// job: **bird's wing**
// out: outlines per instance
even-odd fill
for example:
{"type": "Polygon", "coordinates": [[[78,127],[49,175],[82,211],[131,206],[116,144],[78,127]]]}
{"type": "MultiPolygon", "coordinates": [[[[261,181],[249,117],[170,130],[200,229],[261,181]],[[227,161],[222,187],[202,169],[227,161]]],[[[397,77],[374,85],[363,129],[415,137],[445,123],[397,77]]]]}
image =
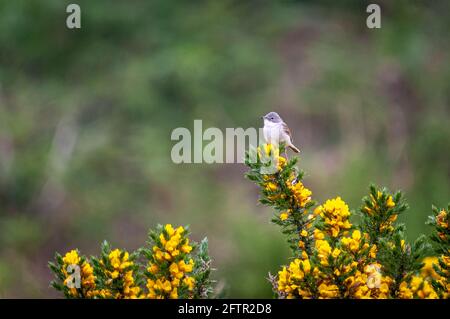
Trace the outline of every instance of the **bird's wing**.
{"type": "Polygon", "coordinates": [[[287,124],[283,122],[282,125],[283,132],[287,134],[289,137],[291,141],[292,143],[293,141],[293,139],[290,131],[287,125],[285,125],[287,124]]]}

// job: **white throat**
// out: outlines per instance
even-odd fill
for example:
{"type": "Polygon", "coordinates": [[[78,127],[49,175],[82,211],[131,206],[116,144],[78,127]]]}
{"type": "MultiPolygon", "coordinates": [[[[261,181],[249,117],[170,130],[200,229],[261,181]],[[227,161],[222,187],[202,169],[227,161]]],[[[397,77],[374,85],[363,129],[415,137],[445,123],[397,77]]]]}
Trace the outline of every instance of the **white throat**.
{"type": "Polygon", "coordinates": [[[280,124],[281,126],[281,122],[279,123],[275,123],[270,121],[266,119],[264,119],[264,126],[266,127],[270,127],[270,128],[279,126],[280,124]]]}

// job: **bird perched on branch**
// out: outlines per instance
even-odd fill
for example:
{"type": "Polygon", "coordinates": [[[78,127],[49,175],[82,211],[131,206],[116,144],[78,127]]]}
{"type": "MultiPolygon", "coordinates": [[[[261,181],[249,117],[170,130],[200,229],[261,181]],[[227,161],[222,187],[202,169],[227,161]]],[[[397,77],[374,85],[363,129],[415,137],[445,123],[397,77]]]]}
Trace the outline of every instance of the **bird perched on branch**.
{"type": "Polygon", "coordinates": [[[294,152],[299,153],[300,151],[293,143],[292,136],[290,131],[287,125],[276,112],[271,112],[262,117],[264,121],[264,125],[263,130],[264,137],[267,143],[275,144],[284,143],[287,147],[291,148],[294,152]]]}

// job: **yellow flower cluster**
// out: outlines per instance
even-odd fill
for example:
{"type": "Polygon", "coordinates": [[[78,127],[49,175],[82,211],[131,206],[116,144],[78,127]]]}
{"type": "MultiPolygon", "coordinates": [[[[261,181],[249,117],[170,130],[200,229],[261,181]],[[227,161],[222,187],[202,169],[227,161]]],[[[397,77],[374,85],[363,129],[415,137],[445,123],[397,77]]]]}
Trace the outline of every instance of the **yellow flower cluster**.
{"type": "MultiPolygon", "coordinates": [[[[378,204],[378,200],[383,196],[382,192],[378,191],[376,198],[372,194],[370,195],[371,203],[370,207],[367,206],[363,209],[370,215],[380,215],[382,207],[378,204]]],[[[397,220],[398,214],[392,214],[385,220],[379,225],[379,231],[393,231],[393,223],[397,220]]],[[[386,200],[384,203],[385,208],[388,209],[395,208],[396,204],[393,199],[392,195],[388,195],[386,200]]]]}
{"type": "MultiPolygon", "coordinates": [[[[387,276],[382,276],[381,271],[381,265],[374,263],[365,266],[363,271],[358,270],[359,263],[355,261],[341,268],[334,268],[332,275],[321,270],[323,265],[313,268],[309,260],[295,259],[288,267],[284,267],[278,274],[278,291],[285,294],[285,298],[301,298],[306,299],[313,298],[326,299],[330,298],[379,299],[384,299],[389,297],[389,291],[392,284],[393,280],[387,276]],[[335,279],[342,274],[349,274],[341,284],[341,288],[339,288],[338,283],[335,279]],[[307,284],[312,280],[317,287],[317,291],[307,284]],[[309,275],[309,280],[305,279],[309,275]]],[[[338,256],[340,252],[336,250],[330,255],[334,258],[338,256]]]]}
{"type": "Polygon", "coordinates": [[[277,171],[281,170],[285,167],[286,163],[286,158],[280,156],[280,152],[279,148],[271,144],[265,144],[261,146],[260,145],[257,149],[258,159],[264,163],[276,164],[277,171]]]}
{"type": "Polygon", "coordinates": [[[344,283],[348,292],[348,297],[359,299],[385,299],[389,297],[390,286],[394,282],[390,277],[382,275],[381,268],[382,268],[380,264],[375,262],[376,263],[369,264],[364,267],[363,271],[358,270],[352,275],[345,279],[344,283]]]}
{"type": "Polygon", "coordinates": [[[334,258],[338,257],[341,251],[337,248],[332,249],[328,241],[324,240],[316,240],[315,242],[315,246],[317,253],[317,255],[320,261],[320,264],[324,266],[328,266],[329,265],[329,261],[330,255],[334,258]]]}
{"type": "Polygon", "coordinates": [[[426,257],[423,261],[424,265],[422,268],[420,275],[423,278],[425,278],[431,281],[434,280],[444,288],[443,295],[442,297],[446,299],[450,297],[450,281],[447,279],[450,278],[450,271],[447,269],[450,269],[450,256],[441,255],[440,258],[436,257],[426,257]],[[442,274],[442,275],[436,272],[435,267],[437,267],[442,274]],[[440,265],[439,260],[443,263],[443,267],[440,265]]]}
{"type": "Polygon", "coordinates": [[[296,206],[302,208],[306,206],[311,200],[312,192],[307,188],[303,185],[301,181],[295,181],[295,177],[291,177],[286,183],[289,190],[291,191],[292,195],[292,206],[296,206]]]}
{"type": "Polygon", "coordinates": [[[118,298],[132,299],[140,297],[140,288],[135,284],[135,280],[132,267],[135,265],[129,258],[129,253],[117,249],[110,252],[107,256],[107,264],[101,260],[98,262],[99,268],[95,275],[94,268],[84,257],[80,257],[77,250],[71,250],[63,257],[58,269],[55,269],[55,265],[52,265],[54,270],[61,273],[64,277],[63,286],[67,288],[67,293],[70,298],[118,298]],[[69,273],[69,265],[74,269],[79,266],[79,281],[76,277],[77,271],[69,273]],[[102,279],[103,284],[99,285],[102,289],[97,289],[98,273],[102,279]]]}
{"type": "MultiPolygon", "coordinates": [[[[292,173],[285,181],[278,179],[275,174],[264,174],[263,177],[264,182],[262,186],[266,193],[268,199],[274,201],[280,199],[284,199],[289,202],[291,207],[300,208],[304,208],[311,200],[312,192],[304,186],[302,182],[298,180],[296,174],[292,173]],[[289,190],[289,195],[282,191],[282,190],[286,188],[289,190]]],[[[279,149],[271,144],[265,144],[257,148],[260,160],[267,160],[267,157],[271,159],[271,163],[277,163],[277,172],[279,172],[285,168],[287,161],[280,153],[279,149]]],[[[288,218],[290,211],[285,211],[280,216],[280,220],[285,220],[288,218]]]]}
{"type": "Polygon", "coordinates": [[[327,241],[320,240],[316,242],[320,263],[313,267],[309,259],[296,259],[290,263],[289,267],[284,267],[278,274],[278,281],[277,283],[278,291],[285,294],[286,298],[340,298],[368,299],[373,298],[379,299],[388,298],[390,289],[393,281],[390,277],[381,275],[381,265],[377,263],[368,264],[364,265],[363,261],[354,259],[347,263],[339,264],[333,264],[340,255],[344,252],[337,248],[331,248],[327,241]],[[317,287],[317,291],[310,285],[307,284],[313,282],[317,287]],[[345,278],[340,281],[338,278],[345,278]]]}
{"type": "Polygon", "coordinates": [[[449,250],[447,255],[442,255],[440,256],[440,260],[443,265],[443,267],[439,266],[440,271],[442,272],[442,276],[437,277],[437,281],[443,288],[443,295],[442,297],[446,299],[450,298],[450,250],[449,250]]]}
{"type": "MultiPolygon", "coordinates": [[[[430,288],[428,288],[429,282],[434,281],[443,287],[443,293],[442,297],[446,299],[450,297],[450,256],[442,255],[439,257],[428,257],[423,260],[424,265],[421,270],[420,277],[424,278],[424,280],[428,280],[424,284],[424,291],[422,295],[428,296],[427,292],[428,292],[430,288]],[[436,272],[435,267],[439,270],[440,274],[436,272]],[[443,264],[441,266],[440,262],[443,264]]],[[[406,295],[412,296],[415,291],[413,288],[419,286],[416,278],[415,285],[406,283],[402,283],[406,295]]],[[[420,296],[420,291],[416,294],[420,296]]],[[[435,296],[432,293],[431,296],[435,296]]]]}
{"type": "Polygon", "coordinates": [[[281,215],[279,216],[281,221],[286,221],[284,220],[288,219],[289,216],[291,212],[292,211],[288,210],[279,214],[281,215]]]}
{"type": "Polygon", "coordinates": [[[421,270],[421,276],[425,278],[425,277],[429,277],[435,279],[439,279],[440,277],[436,272],[434,268],[434,265],[438,265],[438,258],[436,257],[426,257],[425,259],[424,257],[423,264],[424,264],[421,270]]]}
{"type": "Polygon", "coordinates": [[[335,284],[331,283],[327,283],[323,282],[325,283],[321,283],[318,288],[319,295],[319,299],[326,299],[335,298],[339,297],[339,287],[335,284]]]}
{"type": "MultiPolygon", "coordinates": [[[[314,215],[322,217],[323,225],[321,229],[315,228],[312,233],[315,249],[311,258],[303,250],[300,258],[296,258],[288,267],[284,267],[279,271],[276,286],[278,293],[285,298],[329,298],[384,299],[393,297],[407,299],[413,298],[428,299],[440,298],[432,283],[433,279],[444,288],[443,298],[450,297],[450,285],[447,280],[450,267],[450,257],[445,256],[424,258],[424,265],[419,273],[413,273],[411,277],[406,276],[395,286],[395,279],[383,274],[383,267],[380,262],[376,261],[377,253],[377,246],[369,243],[369,235],[357,229],[353,230],[350,235],[344,236],[352,226],[348,220],[350,215],[347,205],[339,198],[327,202],[315,210],[314,215]],[[442,276],[435,271],[436,266],[440,269],[442,276]],[[440,266],[439,259],[444,266],[440,266]]],[[[436,220],[440,228],[446,228],[445,217],[441,212],[436,220]]],[[[403,253],[407,253],[408,249],[404,240],[400,240],[398,245],[403,253]]],[[[301,230],[301,237],[309,235],[306,230],[301,230]]],[[[395,249],[395,245],[391,241],[391,249],[395,249]]]]}
{"type": "Polygon", "coordinates": [[[351,214],[348,205],[339,197],[327,200],[311,212],[315,202],[311,199],[312,192],[302,184],[303,172],[294,167],[295,159],[288,162],[280,155],[280,151],[271,145],[264,145],[258,148],[259,161],[255,163],[245,160],[250,169],[246,176],[260,186],[262,192],[261,203],[275,208],[280,215],[271,221],[280,226],[287,238],[295,257],[289,265],[282,268],[277,277],[269,276],[275,292],[282,298],[374,298],[378,299],[391,298],[424,298],[449,297],[450,252],[448,248],[450,234],[448,230],[449,221],[448,210],[433,208],[435,216],[430,222],[437,228],[432,238],[438,246],[435,251],[439,258],[438,262],[425,259],[425,266],[421,270],[419,260],[427,251],[426,242],[422,236],[413,246],[405,243],[404,227],[395,225],[398,215],[408,208],[401,192],[391,194],[387,189],[370,186],[369,196],[364,197],[358,225],[354,227],[350,221],[351,214]],[[262,160],[271,157],[271,163],[278,162],[277,169],[270,174],[263,170],[268,162],[262,160]]]}
{"type": "Polygon", "coordinates": [[[341,235],[345,235],[352,225],[349,221],[350,212],[348,207],[346,203],[338,196],[337,198],[325,201],[325,204],[318,206],[315,211],[315,215],[320,215],[323,219],[325,224],[326,230],[329,235],[333,237],[337,237],[341,235]]]}
{"type": "MultiPolygon", "coordinates": [[[[289,267],[284,267],[278,274],[278,290],[286,294],[286,297],[289,299],[295,298],[296,295],[300,296],[306,299],[311,298],[312,294],[310,293],[309,289],[302,287],[301,284],[305,282],[304,278],[311,273],[311,267],[309,259],[304,260],[296,259],[290,263],[289,267]]],[[[317,267],[314,271],[312,272],[317,272],[317,267]]]]}
{"type": "Polygon", "coordinates": [[[351,237],[345,237],[340,240],[344,248],[349,252],[355,255],[357,255],[359,251],[363,251],[371,247],[368,253],[368,257],[374,259],[376,258],[377,249],[377,245],[369,245],[368,241],[369,237],[367,233],[361,234],[361,230],[354,230],[351,235],[351,237]]]}
{"type": "MultiPolygon", "coordinates": [[[[320,229],[316,227],[312,233],[314,240],[314,249],[313,254],[310,258],[303,250],[301,259],[296,259],[278,273],[277,290],[287,298],[379,298],[388,298],[393,281],[390,277],[382,275],[382,265],[374,261],[377,253],[377,246],[369,244],[369,235],[356,229],[352,231],[351,235],[347,236],[352,226],[349,221],[350,213],[348,206],[341,198],[339,197],[327,201],[316,209],[312,215],[320,217],[323,225],[320,229]],[[310,286],[311,282],[315,284],[310,286]]],[[[301,238],[309,234],[305,229],[300,232],[301,238]]],[[[300,241],[300,249],[305,244],[300,241]]]]}
{"type": "MultiPolygon", "coordinates": [[[[449,227],[448,215],[446,211],[443,208],[436,217],[436,220],[437,226],[443,229],[448,231],[449,227]]],[[[441,240],[446,240],[448,239],[444,231],[439,231],[438,234],[441,240]]]]}
{"type": "Polygon", "coordinates": [[[135,284],[133,272],[130,268],[134,266],[134,262],[129,259],[129,253],[118,249],[115,249],[109,253],[108,257],[112,269],[105,272],[108,278],[107,280],[107,284],[112,284],[116,281],[120,280],[122,283],[122,287],[119,288],[119,292],[116,293],[114,297],[117,298],[131,299],[135,299],[140,297],[140,287],[135,284]]]}
{"type": "Polygon", "coordinates": [[[440,255],[431,261],[434,263],[433,271],[435,271],[435,275],[432,274],[433,284],[438,287],[441,297],[446,298],[450,298],[450,227],[449,229],[450,218],[449,214],[450,206],[446,209],[438,210],[435,206],[433,209],[435,215],[434,220],[431,224],[434,225],[435,229],[434,237],[432,238],[438,248],[436,252],[440,255]]]}
{"type": "Polygon", "coordinates": [[[185,237],[186,231],[182,226],[175,229],[168,223],[159,235],[159,242],[153,248],[153,255],[149,263],[147,270],[149,274],[147,281],[147,286],[148,290],[147,297],[153,299],[163,299],[168,298],[175,299],[179,297],[179,290],[193,292],[195,285],[195,278],[187,275],[193,271],[194,263],[189,254],[192,250],[192,246],[189,245],[189,239],[185,237]]]}
{"type": "Polygon", "coordinates": [[[112,298],[117,299],[172,298],[207,298],[213,293],[212,282],[209,278],[211,270],[211,260],[208,255],[208,242],[206,237],[199,244],[189,243],[188,232],[187,228],[179,227],[175,229],[169,224],[164,226],[158,225],[156,231],[149,231],[150,247],[143,247],[129,254],[126,250],[112,249],[108,242],[104,241],[101,247],[101,253],[99,257],[92,256],[89,260],[79,254],[77,250],[70,251],[63,256],[55,253],[55,262],[49,262],[49,267],[55,275],[55,279],[51,281],[51,286],[64,294],[66,298],[90,298],[97,299],[112,298]]]}
{"type": "MultiPolygon", "coordinates": [[[[377,198],[376,198],[371,194],[370,196],[372,204],[372,208],[371,208],[367,206],[365,208],[366,212],[373,215],[373,214],[377,214],[380,208],[377,202],[381,197],[383,192],[379,191],[377,193],[377,198]]],[[[395,207],[395,203],[392,196],[390,194],[387,198],[386,203],[386,208],[391,208],[395,207]]]]}
{"type": "Polygon", "coordinates": [[[79,255],[77,250],[71,250],[62,258],[63,262],[63,265],[61,270],[65,277],[63,284],[67,287],[71,296],[76,298],[79,297],[92,297],[98,293],[95,289],[95,277],[93,273],[93,268],[88,262],[84,261],[82,263],[82,259],[79,255]],[[79,267],[79,273],[80,277],[79,279],[80,286],[78,289],[76,286],[76,281],[75,277],[77,273],[74,267],[79,267]],[[71,273],[69,275],[68,271],[69,267],[72,267],[71,273]]]}
{"type": "Polygon", "coordinates": [[[413,276],[409,282],[405,281],[401,282],[399,290],[399,297],[403,299],[410,299],[414,298],[427,299],[437,299],[438,295],[432,286],[429,280],[420,276],[413,276]]]}

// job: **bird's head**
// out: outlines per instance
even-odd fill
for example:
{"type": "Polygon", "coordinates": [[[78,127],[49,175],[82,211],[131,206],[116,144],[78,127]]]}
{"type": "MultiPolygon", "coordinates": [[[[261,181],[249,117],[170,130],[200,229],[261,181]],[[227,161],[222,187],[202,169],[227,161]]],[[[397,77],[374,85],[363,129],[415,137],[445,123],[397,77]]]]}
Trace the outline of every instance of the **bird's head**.
{"type": "Polygon", "coordinates": [[[269,113],[262,117],[262,120],[263,118],[265,122],[266,121],[273,123],[281,123],[282,121],[281,117],[275,112],[269,112],[269,113]]]}

